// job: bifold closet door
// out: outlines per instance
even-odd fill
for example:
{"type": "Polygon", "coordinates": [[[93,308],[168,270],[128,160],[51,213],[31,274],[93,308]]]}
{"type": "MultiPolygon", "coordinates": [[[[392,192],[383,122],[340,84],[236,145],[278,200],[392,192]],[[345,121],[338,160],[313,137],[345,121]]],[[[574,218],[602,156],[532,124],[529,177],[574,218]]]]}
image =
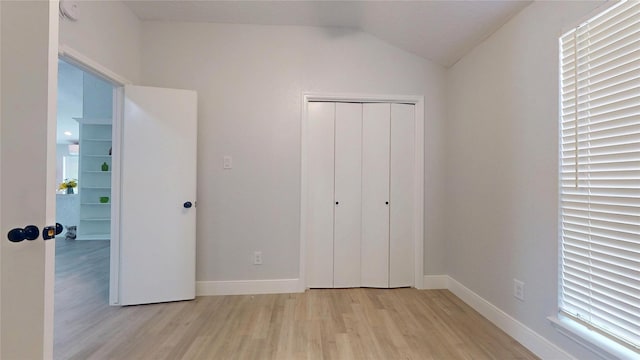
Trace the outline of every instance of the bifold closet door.
{"type": "Polygon", "coordinates": [[[334,259],[334,288],[360,287],[360,260],[362,217],[361,189],[362,169],[362,104],[356,103],[337,103],[335,119],[335,182],[334,259]]]}
{"type": "Polygon", "coordinates": [[[389,286],[389,198],[390,124],[390,104],[374,103],[363,104],[362,162],[362,230],[361,253],[361,286],[385,288],[389,286]]]}
{"type": "Polygon", "coordinates": [[[390,156],[390,185],[389,274],[389,287],[397,287],[412,286],[414,282],[414,210],[415,202],[414,198],[415,190],[414,170],[415,156],[415,124],[414,105],[406,104],[391,104],[391,113],[390,156]]]}
{"type": "Polygon", "coordinates": [[[308,120],[307,175],[308,190],[307,197],[306,221],[307,227],[305,231],[307,239],[307,286],[311,288],[333,288],[333,263],[334,251],[333,246],[334,222],[334,133],[335,103],[317,102],[309,102],[308,107],[308,120]]]}

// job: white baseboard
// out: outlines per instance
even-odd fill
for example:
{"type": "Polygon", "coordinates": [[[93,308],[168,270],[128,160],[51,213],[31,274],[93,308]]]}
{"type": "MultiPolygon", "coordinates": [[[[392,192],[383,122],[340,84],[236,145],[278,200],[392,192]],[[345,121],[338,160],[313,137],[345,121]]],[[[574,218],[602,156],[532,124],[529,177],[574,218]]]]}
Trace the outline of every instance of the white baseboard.
{"type": "Polygon", "coordinates": [[[575,360],[575,358],[537,333],[503,311],[491,303],[469,289],[451,277],[447,276],[450,291],[501,329],[519,342],[536,355],[542,359],[571,359],[575,360]]]}
{"type": "Polygon", "coordinates": [[[233,281],[200,281],[196,282],[196,296],[232,295],[274,294],[283,293],[294,293],[301,292],[300,283],[299,279],[276,279],[274,280],[255,280],[233,281]]]}
{"type": "Polygon", "coordinates": [[[423,289],[429,290],[442,289],[449,289],[449,281],[450,277],[447,275],[424,275],[423,285],[423,289]]]}

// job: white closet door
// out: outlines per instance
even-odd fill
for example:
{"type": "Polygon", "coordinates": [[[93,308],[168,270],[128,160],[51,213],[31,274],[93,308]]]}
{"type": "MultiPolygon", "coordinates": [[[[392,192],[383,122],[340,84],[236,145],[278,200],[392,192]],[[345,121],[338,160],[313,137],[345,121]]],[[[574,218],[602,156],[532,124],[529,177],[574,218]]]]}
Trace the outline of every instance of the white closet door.
{"type": "Polygon", "coordinates": [[[389,287],[389,188],[390,104],[363,104],[362,187],[362,224],[361,269],[361,287],[389,287]]]}
{"type": "Polygon", "coordinates": [[[308,105],[308,134],[307,171],[308,193],[306,213],[308,217],[306,222],[307,254],[307,286],[311,288],[333,288],[333,264],[334,200],[334,129],[335,103],[311,102],[308,105]]]}
{"type": "Polygon", "coordinates": [[[389,268],[389,287],[413,286],[414,282],[414,240],[414,188],[415,126],[414,105],[404,104],[391,104],[390,169],[390,219],[389,268]]]}
{"type": "Polygon", "coordinates": [[[335,211],[334,234],[334,288],[360,287],[360,261],[362,205],[361,201],[362,139],[362,104],[350,103],[337,103],[335,121],[335,211]]]}

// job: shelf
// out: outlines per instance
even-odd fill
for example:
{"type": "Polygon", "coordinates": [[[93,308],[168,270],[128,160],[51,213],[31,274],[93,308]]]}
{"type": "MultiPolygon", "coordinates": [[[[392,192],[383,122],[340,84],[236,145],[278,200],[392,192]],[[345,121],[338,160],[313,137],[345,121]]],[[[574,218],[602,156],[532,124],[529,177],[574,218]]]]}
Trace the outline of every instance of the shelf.
{"type": "Polygon", "coordinates": [[[113,174],[110,170],[113,157],[109,153],[109,148],[112,144],[112,125],[104,119],[80,119],[79,141],[81,149],[79,163],[81,191],[83,195],[80,200],[80,212],[81,216],[77,232],[79,238],[83,240],[106,240],[110,239],[109,231],[111,218],[111,202],[102,203],[98,201],[103,195],[110,196],[111,188],[110,180],[113,174]],[[102,171],[102,166],[105,162],[109,167],[107,171],[102,171]]]}
{"type": "Polygon", "coordinates": [[[110,118],[89,118],[77,117],[73,117],[73,119],[77,121],[83,125],[93,125],[108,126],[112,126],[112,119],[110,118]]]}
{"type": "Polygon", "coordinates": [[[83,235],[81,234],[77,235],[76,240],[110,240],[111,238],[110,233],[105,233],[107,234],[93,234],[83,235]]]}

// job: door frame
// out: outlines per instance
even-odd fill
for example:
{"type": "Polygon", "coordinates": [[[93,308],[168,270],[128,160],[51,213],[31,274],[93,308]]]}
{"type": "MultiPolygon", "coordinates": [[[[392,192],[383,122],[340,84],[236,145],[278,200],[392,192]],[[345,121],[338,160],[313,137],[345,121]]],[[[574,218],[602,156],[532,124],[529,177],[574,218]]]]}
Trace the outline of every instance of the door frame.
{"type": "Polygon", "coordinates": [[[411,104],[415,106],[415,148],[414,179],[416,199],[414,206],[414,279],[413,286],[417,289],[424,289],[424,177],[424,96],[412,95],[382,95],[339,93],[314,93],[304,92],[302,96],[301,139],[301,177],[300,220],[300,248],[299,271],[299,291],[303,292],[307,289],[306,266],[306,251],[308,239],[306,237],[308,215],[306,214],[307,204],[307,198],[309,193],[307,176],[308,170],[307,152],[309,140],[308,125],[308,104],[313,101],[330,102],[386,103],[394,103],[411,104]]]}
{"type": "Polygon", "coordinates": [[[111,168],[112,172],[111,191],[110,257],[109,300],[109,305],[119,305],[119,293],[120,253],[120,227],[121,171],[121,164],[123,106],[124,101],[123,92],[124,86],[134,84],[130,80],[115,73],[106,67],[78,51],[63,44],[59,44],[58,58],[105,80],[113,85],[112,134],[112,163],[111,168]]]}

